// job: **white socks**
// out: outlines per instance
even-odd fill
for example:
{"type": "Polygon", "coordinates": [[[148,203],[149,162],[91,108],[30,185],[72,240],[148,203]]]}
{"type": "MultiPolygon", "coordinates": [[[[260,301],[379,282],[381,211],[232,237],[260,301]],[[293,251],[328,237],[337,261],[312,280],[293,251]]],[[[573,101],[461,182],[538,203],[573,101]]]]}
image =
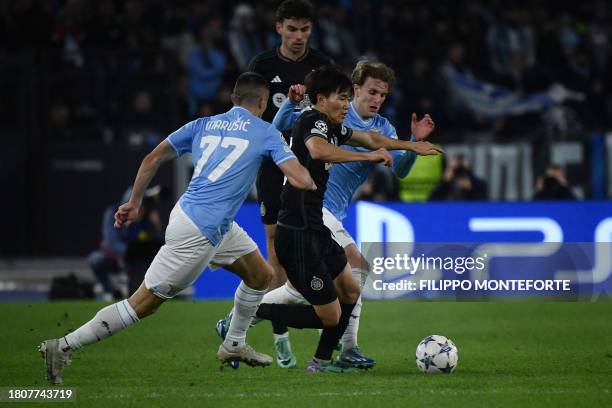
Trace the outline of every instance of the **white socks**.
{"type": "Polygon", "coordinates": [[[138,316],[126,299],[117,303],[108,306],[98,311],[94,318],[60,340],[60,345],[63,349],[67,344],[72,350],[76,350],[94,342],[102,340],[113,335],[139,321],[138,316]]]}
{"type": "Polygon", "coordinates": [[[228,332],[223,343],[228,350],[239,348],[245,345],[246,333],[250,325],[251,321],[255,315],[259,305],[264,297],[266,290],[256,290],[249,287],[242,281],[235,292],[233,314],[228,332]]]}
{"type": "Polygon", "coordinates": [[[358,268],[352,268],[352,274],[356,281],[359,283],[360,289],[364,288],[368,277],[369,271],[364,269],[358,268]]]}
{"type": "MultiPolygon", "coordinates": [[[[357,346],[357,334],[359,326],[359,322],[362,305],[362,297],[360,296],[351,314],[348,325],[342,337],[343,347],[343,351],[344,351],[357,346]]],[[[359,284],[361,290],[364,287],[368,276],[368,271],[360,268],[353,268],[352,271],[353,276],[359,284]]]]}
{"type": "Polygon", "coordinates": [[[288,331],[282,334],[279,334],[273,333],[274,342],[276,343],[278,341],[282,339],[289,338],[289,333],[288,331]]]}
{"type": "Polygon", "coordinates": [[[306,302],[302,295],[298,292],[288,286],[288,282],[277,288],[266,293],[261,303],[280,304],[302,304],[306,302]]]}

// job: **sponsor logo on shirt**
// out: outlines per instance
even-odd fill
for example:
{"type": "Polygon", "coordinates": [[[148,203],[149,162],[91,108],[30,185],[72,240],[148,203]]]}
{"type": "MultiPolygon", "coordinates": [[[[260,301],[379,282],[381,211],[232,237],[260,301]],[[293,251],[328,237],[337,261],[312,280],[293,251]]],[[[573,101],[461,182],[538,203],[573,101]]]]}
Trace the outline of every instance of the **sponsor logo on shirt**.
{"type": "Polygon", "coordinates": [[[312,289],[316,291],[319,291],[324,287],[323,280],[315,276],[314,276],[310,284],[312,289]]]}

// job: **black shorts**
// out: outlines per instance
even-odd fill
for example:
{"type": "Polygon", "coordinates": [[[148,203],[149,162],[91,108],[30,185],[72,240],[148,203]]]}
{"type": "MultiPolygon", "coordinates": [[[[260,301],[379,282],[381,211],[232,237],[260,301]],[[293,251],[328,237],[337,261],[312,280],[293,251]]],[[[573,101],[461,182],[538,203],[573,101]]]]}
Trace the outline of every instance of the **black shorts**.
{"type": "Polygon", "coordinates": [[[257,193],[262,223],[266,225],[274,225],[277,221],[281,203],[281,195],[284,179],[284,174],[273,161],[266,159],[261,164],[256,183],[257,193]]]}
{"type": "Polygon", "coordinates": [[[342,271],[348,263],[344,250],[332,239],[331,232],[325,227],[322,231],[312,230],[295,230],[279,225],[275,237],[275,247],[278,259],[285,270],[288,278],[291,283],[311,305],[322,305],[330,303],[337,299],[333,281],[342,271]]]}

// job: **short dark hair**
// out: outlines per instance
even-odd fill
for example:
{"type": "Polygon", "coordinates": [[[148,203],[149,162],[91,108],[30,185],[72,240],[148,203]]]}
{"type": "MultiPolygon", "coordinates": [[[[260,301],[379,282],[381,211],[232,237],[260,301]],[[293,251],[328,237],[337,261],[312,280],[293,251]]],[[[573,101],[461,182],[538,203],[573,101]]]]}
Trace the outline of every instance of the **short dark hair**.
{"type": "Polygon", "coordinates": [[[313,21],[314,17],[314,8],[312,4],[307,0],[284,0],[279,6],[276,11],[276,21],[282,23],[286,19],[305,19],[309,21],[313,21]]]}
{"type": "Polygon", "coordinates": [[[318,94],[328,97],[335,92],[339,93],[344,92],[348,92],[351,96],[353,90],[351,81],[348,77],[338,66],[327,65],[318,68],[307,75],[304,82],[308,96],[312,104],[316,104],[318,94]]]}
{"type": "Polygon", "coordinates": [[[236,81],[233,91],[236,104],[253,104],[257,103],[257,99],[269,91],[268,83],[262,75],[254,72],[245,72],[240,75],[236,81]]]}

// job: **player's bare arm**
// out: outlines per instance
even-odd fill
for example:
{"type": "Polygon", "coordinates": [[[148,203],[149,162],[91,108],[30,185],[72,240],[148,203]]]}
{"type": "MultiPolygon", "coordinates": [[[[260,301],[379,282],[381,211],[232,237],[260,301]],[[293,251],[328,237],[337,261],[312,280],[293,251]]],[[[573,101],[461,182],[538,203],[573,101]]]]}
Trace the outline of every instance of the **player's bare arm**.
{"type": "Polygon", "coordinates": [[[134,183],[130,200],[126,203],[120,206],[115,215],[115,222],[114,227],[119,229],[122,225],[127,228],[137,217],[141,206],[145,191],[161,165],[165,162],[176,158],[176,152],[168,142],[164,140],[150,153],[144,158],[140,166],[134,183]]]}
{"type": "Polygon", "coordinates": [[[280,164],[279,167],[283,173],[287,177],[287,181],[294,187],[298,189],[313,191],[317,189],[316,185],[307,169],[301,165],[297,159],[290,159],[280,164]]]}
{"type": "Polygon", "coordinates": [[[389,150],[404,150],[411,151],[419,155],[437,155],[444,153],[441,148],[427,141],[418,141],[414,142],[398,140],[387,137],[375,132],[367,131],[359,131],[353,130],[352,137],[345,143],[354,146],[362,146],[373,150],[383,148],[389,150]]]}
{"type": "Polygon", "coordinates": [[[306,141],[306,145],[312,158],[316,160],[319,160],[331,163],[338,163],[358,161],[366,161],[385,164],[387,166],[391,166],[393,161],[391,155],[383,148],[369,152],[358,152],[345,150],[327,142],[328,141],[316,136],[310,138],[306,141]]]}

